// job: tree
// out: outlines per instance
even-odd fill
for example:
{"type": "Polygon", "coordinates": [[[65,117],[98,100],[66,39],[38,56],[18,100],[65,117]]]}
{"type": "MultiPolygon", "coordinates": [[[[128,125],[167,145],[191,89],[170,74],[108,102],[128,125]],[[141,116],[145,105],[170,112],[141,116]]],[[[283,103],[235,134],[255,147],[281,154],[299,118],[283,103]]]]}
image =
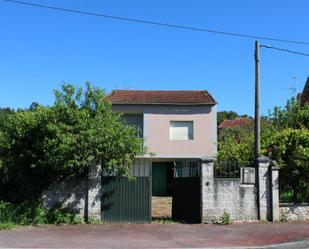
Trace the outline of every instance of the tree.
{"type": "Polygon", "coordinates": [[[269,112],[269,119],[272,123],[276,129],[283,129],[288,128],[299,129],[304,128],[309,129],[309,105],[307,104],[305,105],[301,105],[299,100],[292,98],[293,99],[289,100],[284,108],[276,107],[274,109],[270,114],[269,112]]]}
{"type": "Polygon", "coordinates": [[[89,82],[85,91],[76,88],[71,84],[63,84],[61,90],[55,90],[55,103],[49,107],[37,105],[33,108],[17,112],[11,116],[5,124],[3,132],[0,136],[0,157],[2,161],[0,172],[2,179],[0,187],[0,195],[9,201],[18,202],[26,199],[40,196],[41,192],[54,182],[66,180],[70,178],[83,177],[87,174],[90,162],[94,160],[102,160],[104,169],[119,175],[129,175],[132,163],[136,155],[143,152],[142,139],[137,136],[137,131],[132,127],[124,125],[120,120],[120,115],[111,111],[111,104],[103,90],[92,87],[89,82]]]}
{"type": "Polygon", "coordinates": [[[0,108],[0,131],[1,129],[6,122],[10,115],[14,113],[14,110],[10,108],[6,107],[8,108],[0,108]]]}
{"type": "Polygon", "coordinates": [[[225,119],[231,120],[234,119],[239,116],[236,112],[232,111],[221,111],[223,112],[218,112],[217,115],[217,123],[218,127],[225,119]]]}

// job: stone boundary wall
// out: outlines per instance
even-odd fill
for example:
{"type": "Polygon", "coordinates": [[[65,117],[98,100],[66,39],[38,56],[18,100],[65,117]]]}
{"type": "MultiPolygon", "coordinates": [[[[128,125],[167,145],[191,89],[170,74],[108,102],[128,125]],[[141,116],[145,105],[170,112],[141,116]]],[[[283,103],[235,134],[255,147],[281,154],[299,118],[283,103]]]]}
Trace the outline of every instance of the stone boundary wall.
{"type": "Polygon", "coordinates": [[[96,220],[101,220],[101,164],[98,162],[93,162],[89,168],[88,178],[80,181],[76,180],[68,182],[63,182],[55,184],[51,186],[46,190],[42,192],[41,198],[44,208],[47,209],[53,208],[55,205],[60,204],[64,207],[69,209],[73,215],[84,217],[86,221],[87,219],[96,220]]]}
{"type": "Polygon", "coordinates": [[[309,204],[307,203],[305,204],[280,204],[280,220],[285,221],[309,221],[309,204]]]}
{"type": "Polygon", "coordinates": [[[254,185],[249,185],[241,184],[239,179],[218,179],[214,179],[214,188],[213,203],[215,208],[214,217],[217,222],[224,211],[228,212],[231,216],[231,220],[242,221],[248,221],[257,220],[256,197],[256,189],[254,185]]]}
{"type": "Polygon", "coordinates": [[[214,159],[210,158],[204,158],[201,165],[202,169],[201,186],[202,192],[201,200],[202,218],[202,222],[209,223],[218,222],[223,213],[226,212],[230,214],[230,216],[233,221],[253,221],[258,219],[257,202],[257,193],[255,185],[247,184],[241,184],[240,179],[232,179],[214,178],[214,159]]]}
{"type": "Polygon", "coordinates": [[[84,179],[84,181],[74,181],[67,183],[63,182],[61,183],[55,184],[50,187],[42,193],[41,199],[43,203],[43,208],[48,209],[52,208],[58,204],[62,204],[62,206],[67,208],[71,211],[73,215],[77,215],[84,216],[86,210],[85,205],[85,199],[87,196],[87,183],[84,179]]]}

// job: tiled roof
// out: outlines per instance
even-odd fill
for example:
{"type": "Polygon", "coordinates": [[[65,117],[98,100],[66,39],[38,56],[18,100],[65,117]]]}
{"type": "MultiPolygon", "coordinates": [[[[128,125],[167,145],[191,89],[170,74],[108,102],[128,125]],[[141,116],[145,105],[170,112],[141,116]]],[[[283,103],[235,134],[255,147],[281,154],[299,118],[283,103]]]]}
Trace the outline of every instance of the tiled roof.
{"type": "Polygon", "coordinates": [[[186,90],[171,91],[149,90],[114,90],[109,96],[109,98],[113,104],[175,104],[198,105],[215,105],[216,103],[213,97],[205,90],[194,91],[186,90]]]}
{"type": "Polygon", "coordinates": [[[252,122],[252,119],[246,118],[247,117],[243,118],[237,118],[233,120],[225,120],[219,125],[219,129],[224,129],[238,127],[236,126],[242,127],[251,123],[249,122],[252,122]]]}

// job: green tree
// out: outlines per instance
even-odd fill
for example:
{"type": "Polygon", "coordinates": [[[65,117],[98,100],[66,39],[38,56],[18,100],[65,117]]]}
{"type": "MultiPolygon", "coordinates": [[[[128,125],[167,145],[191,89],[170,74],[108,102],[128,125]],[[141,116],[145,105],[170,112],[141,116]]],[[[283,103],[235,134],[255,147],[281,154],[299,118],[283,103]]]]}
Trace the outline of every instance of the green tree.
{"type": "Polygon", "coordinates": [[[218,112],[217,115],[217,125],[219,126],[225,119],[229,119],[230,120],[234,119],[239,116],[236,112],[232,111],[221,111],[223,112],[218,112]]]}
{"type": "Polygon", "coordinates": [[[14,110],[10,108],[6,107],[8,108],[0,108],[0,132],[2,128],[7,121],[10,115],[14,113],[14,110]]]}
{"type": "Polygon", "coordinates": [[[93,87],[88,82],[85,92],[81,88],[77,89],[71,84],[63,84],[61,90],[55,90],[55,103],[49,107],[37,105],[33,108],[20,111],[10,116],[4,127],[3,132],[0,136],[0,157],[2,161],[0,170],[2,178],[0,189],[0,196],[9,201],[16,202],[39,196],[42,190],[54,182],[68,179],[72,177],[83,177],[87,174],[89,165],[92,160],[102,160],[105,169],[119,175],[129,175],[132,163],[136,155],[143,152],[142,139],[137,136],[137,131],[132,127],[124,125],[120,120],[120,116],[111,110],[111,104],[103,90],[93,87]]]}
{"type": "Polygon", "coordinates": [[[275,107],[273,111],[269,113],[269,119],[272,123],[276,129],[281,129],[288,128],[299,129],[304,128],[309,129],[309,105],[307,104],[305,105],[301,105],[299,100],[292,98],[293,99],[289,100],[284,108],[279,107],[275,107]]]}

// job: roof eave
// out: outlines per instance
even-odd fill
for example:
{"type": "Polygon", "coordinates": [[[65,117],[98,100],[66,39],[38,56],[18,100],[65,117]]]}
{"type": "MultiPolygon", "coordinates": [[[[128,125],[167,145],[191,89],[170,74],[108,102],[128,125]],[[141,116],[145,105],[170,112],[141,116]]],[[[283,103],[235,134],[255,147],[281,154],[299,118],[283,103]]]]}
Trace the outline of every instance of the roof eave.
{"type": "Polygon", "coordinates": [[[112,105],[186,105],[190,106],[195,105],[195,106],[202,105],[209,105],[207,106],[211,105],[212,106],[217,104],[217,102],[211,103],[143,103],[145,102],[140,103],[122,102],[112,102],[112,105]]]}

